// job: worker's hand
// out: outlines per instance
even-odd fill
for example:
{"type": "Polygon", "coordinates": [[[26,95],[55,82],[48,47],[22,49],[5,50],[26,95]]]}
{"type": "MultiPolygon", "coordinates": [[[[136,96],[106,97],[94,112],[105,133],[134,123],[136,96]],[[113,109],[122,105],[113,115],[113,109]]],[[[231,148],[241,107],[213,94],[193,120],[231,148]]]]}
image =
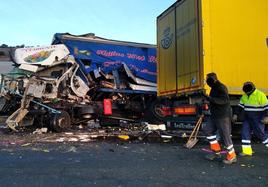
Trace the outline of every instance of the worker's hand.
{"type": "Polygon", "coordinates": [[[232,118],[232,122],[234,123],[237,122],[238,118],[238,117],[235,113],[232,118]]]}
{"type": "Polygon", "coordinates": [[[264,124],[268,124],[268,117],[264,117],[262,121],[264,124]]]}
{"type": "Polygon", "coordinates": [[[204,98],[208,101],[210,101],[210,96],[209,96],[205,94],[203,94],[204,98]]]}

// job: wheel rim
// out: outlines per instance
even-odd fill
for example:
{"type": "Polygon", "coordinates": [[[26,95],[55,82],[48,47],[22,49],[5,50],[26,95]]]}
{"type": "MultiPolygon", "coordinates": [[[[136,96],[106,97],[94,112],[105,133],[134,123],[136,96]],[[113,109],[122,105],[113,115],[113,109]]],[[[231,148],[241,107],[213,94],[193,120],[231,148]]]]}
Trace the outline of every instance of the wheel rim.
{"type": "Polygon", "coordinates": [[[162,109],[162,105],[160,104],[156,104],[154,108],[154,112],[157,116],[161,117],[165,117],[164,113],[162,109]]]}
{"type": "Polygon", "coordinates": [[[65,111],[61,111],[61,113],[60,114],[56,114],[54,117],[54,119],[52,124],[54,128],[54,130],[58,131],[70,128],[71,124],[71,122],[69,114],[65,111]]]}

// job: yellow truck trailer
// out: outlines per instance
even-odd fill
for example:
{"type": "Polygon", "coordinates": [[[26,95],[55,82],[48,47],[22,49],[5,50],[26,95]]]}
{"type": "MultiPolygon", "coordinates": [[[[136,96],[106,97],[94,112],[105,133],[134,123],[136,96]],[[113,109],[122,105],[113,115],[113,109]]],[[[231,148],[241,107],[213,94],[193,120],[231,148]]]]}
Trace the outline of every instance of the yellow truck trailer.
{"type": "MultiPolygon", "coordinates": [[[[173,107],[175,106],[175,115],[190,115],[195,113],[198,109],[194,109],[197,103],[202,103],[200,93],[208,93],[209,89],[205,84],[206,73],[215,72],[220,80],[227,86],[233,104],[236,104],[242,93],[242,86],[244,82],[249,81],[254,82],[257,88],[263,91],[268,95],[268,23],[267,25],[268,16],[267,12],[268,4],[268,0],[258,0],[253,2],[249,0],[179,0],[157,17],[157,51],[158,65],[158,97],[163,98],[170,99],[173,107]]],[[[165,107],[162,111],[167,115],[173,113],[165,107]]]]}

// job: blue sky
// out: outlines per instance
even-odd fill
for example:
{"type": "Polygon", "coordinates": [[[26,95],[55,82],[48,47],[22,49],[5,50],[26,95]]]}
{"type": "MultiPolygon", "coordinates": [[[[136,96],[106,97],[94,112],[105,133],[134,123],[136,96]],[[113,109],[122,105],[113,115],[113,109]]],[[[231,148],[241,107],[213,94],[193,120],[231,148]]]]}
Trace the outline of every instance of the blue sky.
{"type": "Polygon", "coordinates": [[[28,46],[31,45],[50,45],[54,33],[61,32],[68,32],[72,34],[77,34],[94,33],[98,36],[111,39],[145,43],[156,44],[156,17],[177,0],[0,0],[0,44],[6,44],[11,46],[24,44],[28,46]]]}

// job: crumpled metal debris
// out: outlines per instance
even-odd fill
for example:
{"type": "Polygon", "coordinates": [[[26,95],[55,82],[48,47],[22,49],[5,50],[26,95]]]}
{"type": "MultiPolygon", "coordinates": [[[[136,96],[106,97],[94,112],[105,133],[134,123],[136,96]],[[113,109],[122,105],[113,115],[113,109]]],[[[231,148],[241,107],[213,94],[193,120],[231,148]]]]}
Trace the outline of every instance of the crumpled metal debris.
{"type": "Polygon", "coordinates": [[[47,133],[48,132],[48,128],[40,128],[36,129],[33,133],[34,134],[40,134],[47,133]]]}
{"type": "Polygon", "coordinates": [[[144,123],[146,124],[149,131],[153,131],[160,130],[165,131],[166,129],[166,125],[164,124],[158,124],[160,125],[156,124],[154,124],[144,123]]]}

